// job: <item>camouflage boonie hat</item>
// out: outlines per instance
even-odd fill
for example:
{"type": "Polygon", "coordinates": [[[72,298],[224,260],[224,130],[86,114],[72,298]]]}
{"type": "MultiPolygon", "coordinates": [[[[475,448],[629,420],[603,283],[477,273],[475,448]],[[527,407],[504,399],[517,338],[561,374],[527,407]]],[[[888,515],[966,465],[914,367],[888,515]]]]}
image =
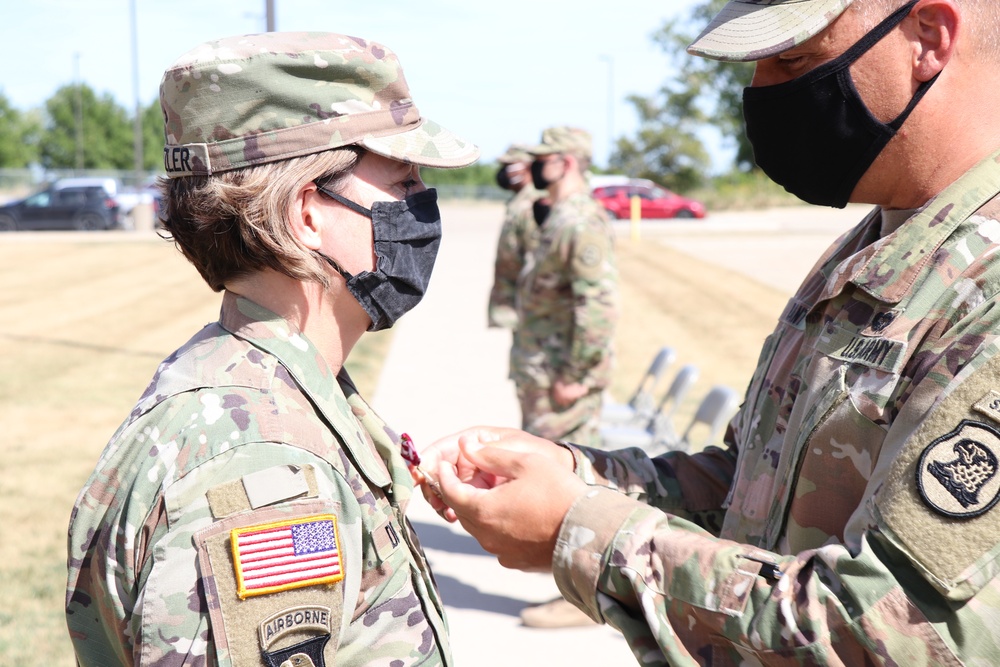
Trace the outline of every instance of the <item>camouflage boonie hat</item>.
{"type": "Polygon", "coordinates": [[[546,155],[556,153],[567,153],[588,158],[592,156],[592,141],[590,133],[582,129],[564,126],[558,126],[544,129],[540,144],[529,148],[529,152],[535,156],[546,155]]]}
{"type": "Polygon", "coordinates": [[[853,0],[730,0],[687,49],[690,54],[723,61],[757,61],[776,55],[806,41],[824,29],[843,13],[853,0]]]}
{"type": "Polygon", "coordinates": [[[497,158],[497,162],[504,165],[525,162],[530,162],[534,160],[533,156],[529,151],[530,147],[524,144],[512,144],[504,153],[497,158]]]}
{"type": "Polygon", "coordinates": [[[466,166],[478,159],[479,149],[421,115],[412,100],[396,55],[381,44],[339,34],[302,32],[235,36],[204,43],[179,58],[164,74],[160,88],[160,100],[165,122],[164,166],[168,176],[206,175],[310,154],[354,144],[391,159],[423,166],[445,168],[466,166]]]}

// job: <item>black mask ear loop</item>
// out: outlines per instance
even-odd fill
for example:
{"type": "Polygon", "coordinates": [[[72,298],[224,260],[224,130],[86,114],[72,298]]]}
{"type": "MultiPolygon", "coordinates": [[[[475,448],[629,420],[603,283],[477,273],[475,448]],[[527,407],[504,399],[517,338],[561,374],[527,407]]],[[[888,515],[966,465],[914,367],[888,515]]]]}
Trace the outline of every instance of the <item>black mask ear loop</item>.
{"type": "MultiPolygon", "coordinates": [[[[372,219],[373,215],[371,210],[343,197],[336,193],[317,183],[317,190],[322,194],[360,214],[372,219]]],[[[342,268],[334,259],[319,251],[313,251],[324,260],[346,280],[352,280],[354,276],[342,268]]]]}
{"type": "Polygon", "coordinates": [[[374,218],[371,210],[360,205],[340,195],[329,190],[324,186],[317,184],[317,190],[324,195],[332,199],[358,213],[370,219],[374,218]]]}
{"type": "MultiPolygon", "coordinates": [[[[855,62],[903,21],[918,1],[914,0],[900,7],[883,20],[874,28],[837,59],[837,61],[846,61],[848,67],[855,62]]],[[[893,120],[885,125],[897,132],[919,102],[942,73],[938,72],[934,77],[920,84],[905,109],[893,120]]]]}

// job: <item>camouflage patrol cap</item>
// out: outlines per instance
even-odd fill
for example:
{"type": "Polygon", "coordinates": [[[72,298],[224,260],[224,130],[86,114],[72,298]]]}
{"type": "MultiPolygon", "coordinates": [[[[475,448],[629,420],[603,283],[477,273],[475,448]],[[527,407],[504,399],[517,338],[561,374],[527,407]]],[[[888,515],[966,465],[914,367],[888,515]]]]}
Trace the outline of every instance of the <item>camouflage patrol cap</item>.
{"type": "Polygon", "coordinates": [[[590,133],[582,129],[564,126],[556,126],[544,130],[542,134],[541,143],[528,149],[533,156],[546,155],[556,153],[568,153],[590,159],[592,154],[592,141],[590,133]]]}
{"type": "Polygon", "coordinates": [[[800,44],[822,31],[843,13],[854,0],[730,0],[687,49],[690,54],[723,61],[756,61],[771,57],[800,44]]]}
{"type": "Polygon", "coordinates": [[[503,164],[511,164],[525,162],[531,162],[534,156],[529,152],[530,146],[523,144],[512,144],[504,153],[497,158],[498,163],[503,164]]]}
{"type": "Polygon", "coordinates": [[[396,55],[381,44],[340,34],[304,33],[271,33],[230,37],[204,43],[179,58],[164,74],[160,88],[160,100],[165,122],[164,166],[169,177],[204,175],[301,156],[355,144],[388,158],[419,165],[444,168],[466,166],[478,159],[479,149],[421,115],[412,100],[396,55]]]}

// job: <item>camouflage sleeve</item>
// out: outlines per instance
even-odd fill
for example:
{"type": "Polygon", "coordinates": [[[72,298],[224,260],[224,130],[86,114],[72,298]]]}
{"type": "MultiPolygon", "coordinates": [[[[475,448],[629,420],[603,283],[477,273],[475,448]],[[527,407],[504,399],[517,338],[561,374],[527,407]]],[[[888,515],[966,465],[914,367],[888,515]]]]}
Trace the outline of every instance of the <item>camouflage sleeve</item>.
{"type": "Polygon", "coordinates": [[[621,629],[641,664],[693,665],[698,664],[900,664],[933,665],[994,664],[1000,655],[1000,638],[992,631],[1000,594],[1000,478],[996,475],[1000,456],[1000,353],[984,327],[994,326],[988,303],[982,317],[969,315],[939,345],[926,349],[926,362],[889,430],[868,485],[868,495],[846,528],[844,540],[794,554],[782,554],[719,538],[690,521],[664,509],[678,503],[641,495],[642,490],[674,496],[687,490],[649,484],[641,456],[616,453],[605,459],[580,448],[576,460],[588,460],[577,473],[598,480],[612,478],[612,488],[595,487],[577,501],[562,522],[553,559],[553,574],[563,595],[594,618],[621,629]]]}
{"type": "MultiPolygon", "coordinates": [[[[348,626],[353,609],[345,609],[345,602],[358,598],[360,571],[327,577],[333,583],[295,588],[276,586],[257,596],[247,573],[234,564],[235,553],[230,544],[233,529],[243,534],[284,524],[307,525],[335,518],[333,544],[345,563],[361,562],[360,511],[348,483],[325,462],[302,449],[270,443],[257,443],[239,446],[213,458],[164,489],[149,516],[139,517],[124,512],[119,530],[129,544],[138,545],[134,556],[136,599],[124,634],[131,639],[135,664],[178,665],[182,664],[229,665],[259,664],[261,650],[271,649],[272,638],[258,633],[258,627],[292,607],[304,609],[315,622],[297,629],[300,638],[329,636],[328,655],[337,654],[338,664],[361,664],[365,650],[350,645],[348,626]],[[306,472],[296,483],[287,473],[291,468],[306,472]]],[[[133,560],[116,564],[106,563],[117,570],[132,571],[133,560]]],[[[87,655],[85,646],[79,652],[80,657],[87,655]]]]}
{"type": "Polygon", "coordinates": [[[699,453],[672,452],[651,459],[641,448],[631,448],[614,451],[607,451],[563,443],[573,453],[576,474],[591,486],[606,487],[667,512],[686,518],[714,534],[719,534],[723,512],[722,507],[735,471],[736,451],[734,447],[727,448],[709,447],[699,453]]]}
{"type": "Polygon", "coordinates": [[[488,322],[490,327],[514,328],[517,324],[516,297],[517,281],[525,261],[526,244],[524,238],[527,223],[534,225],[534,220],[524,220],[530,216],[530,208],[526,209],[512,210],[508,207],[498,241],[494,271],[494,283],[490,293],[488,311],[488,322]]]}
{"type": "Polygon", "coordinates": [[[601,388],[606,384],[609,373],[613,335],[618,316],[618,279],[612,238],[600,228],[581,225],[572,229],[572,236],[568,244],[568,269],[573,301],[573,315],[572,340],[561,366],[557,371],[561,380],[568,383],[580,383],[593,388],[601,388]]]}
{"type": "Polygon", "coordinates": [[[885,539],[875,533],[859,555],[851,556],[843,546],[835,545],[786,557],[715,537],[687,521],[607,489],[594,489],[574,504],[561,529],[552,567],[562,595],[592,616],[621,630],[642,665],[748,664],[869,664],[864,655],[870,650],[877,655],[886,620],[876,604],[897,587],[889,563],[900,554],[887,551],[885,539]]]}

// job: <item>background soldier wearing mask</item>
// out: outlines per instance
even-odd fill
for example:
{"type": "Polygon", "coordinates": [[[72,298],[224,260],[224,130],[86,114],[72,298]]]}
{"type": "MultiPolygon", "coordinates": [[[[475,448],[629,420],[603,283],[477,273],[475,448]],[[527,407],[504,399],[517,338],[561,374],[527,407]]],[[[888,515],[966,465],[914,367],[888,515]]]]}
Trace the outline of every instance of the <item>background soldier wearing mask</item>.
{"type": "Polygon", "coordinates": [[[642,664],[833,664],[982,665],[1000,663],[1000,638],[995,629],[1000,603],[1000,254],[1000,6],[993,0],[731,0],[690,48],[696,55],[756,63],[753,82],[744,97],[747,131],[760,166],[790,191],[812,203],[842,206],[849,201],[877,204],[873,212],[831,246],[791,300],[764,347],[746,396],[722,447],[691,455],[675,452],[651,460],[638,450],[606,452],[575,446],[562,447],[512,431],[480,429],[443,440],[425,454],[425,465],[439,457],[440,491],[452,510],[430,497],[447,517],[456,518],[507,566],[528,569],[551,567],[562,594],[591,616],[621,629],[642,664]]]}
{"type": "Polygon", "coordinates": [[[529,150],[535,158],[531,168],[534,187],[547,191],[552,207],[540,229],[536,248],[529,254],[518,281],[518,321],[511,357],[511,373],[516,385],[522,413],[522,427],[528,432],[551,439],[565,438],[597,446],[599,442],[599,419],[602,391],[610,382],[613,334],[618,315],[617,269],[614,258],[614,235],[602,208],[591,196],[585,176],[591,157],[591,138],[588,132],[575,128],[555,127],[543,131],[541,144],[529,150]]]}
{"type": "Polygon", "coordinates": [[[479,150],[422,116],[412,101],[395,54],[380,44],[342,35],[319,33],[270,33],[222,39],[201,45],[180,58],[163,76],[160,93],[166,128],[165,229],[213,290],[223,292],[221,316],[166,359],[127,420],[113,437],[74,506],[69,532],[68,623],[80,665],[287,665],[452,664],[444,612],[427,565],[405,515],[413,489],[398,437],[372,412],[341,366],[363,332],[387,328],[420,300],[430,277],[442,231],[434,191],[425,190],[417,166],[460,167],[475,161],[479,150]]]}
{"type": "Polygon", "coordinates": [[[488,326],[514,329],[517,324],[516,299],[517,279],[525,263],[525,258],[533,249],[536,244],[539,224],[534,220],[533,205],[542,195],[533,185],[529,168],[534,158],[527,152],[527,146],[513,144],[497,161],[501,166],[497,174],[497,185],[514,193],[506,205],[504,220],[499,236],[495,264],[495,277],[489,300],[488,313],[488,326]]]}

